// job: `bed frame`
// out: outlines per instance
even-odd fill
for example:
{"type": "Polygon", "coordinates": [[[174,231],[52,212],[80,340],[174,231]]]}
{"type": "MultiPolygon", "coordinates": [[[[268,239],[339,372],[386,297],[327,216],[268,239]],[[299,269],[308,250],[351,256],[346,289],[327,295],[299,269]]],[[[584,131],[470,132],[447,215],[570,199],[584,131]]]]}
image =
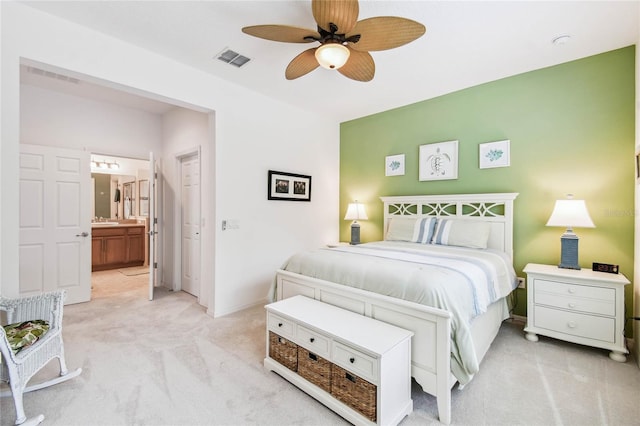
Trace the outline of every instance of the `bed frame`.
{"type": "MultiPolygon", "coordinates": [[[[457,382],[450,369],[450,341],[451,315],[448,311],[325,281],[278,269],[276,279],[276,299],[280,300],[300,294],[410,330],[415,333],[412,342],[412,376],[424,391],[437,398],[439,420],[446,425],[451,423],[451,389],[457,382]]],[[[470,219],[491,222],[491,230],[488,246],[505,251],[513,258],[513,203],[518,193],[494,193],[489,194],[435,195],[380,197],[384,204],[384,227],[385,234],[390,219],[394,217],[413,217],[432,216],[470,219]]],[[[474,320],[474,325],[484,321],[493,325],[488,332],[473,334],[478,362],[482,359],[497,334],[502,317],[502,304],[495,302],[488,312],[474,320]]]]}

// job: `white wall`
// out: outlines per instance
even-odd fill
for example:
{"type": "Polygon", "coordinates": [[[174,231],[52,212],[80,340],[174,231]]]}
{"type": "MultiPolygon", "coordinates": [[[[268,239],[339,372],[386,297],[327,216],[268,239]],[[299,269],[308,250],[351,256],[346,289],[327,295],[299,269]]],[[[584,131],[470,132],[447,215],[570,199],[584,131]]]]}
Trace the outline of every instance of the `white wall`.
{"type": "Polygon", "coordinates": [[[212,194],[205,216],[206,236],[213,238],[203,254],[203,262],[214,262],[216,288],[208,311],[221,315],[264,301],[275,269],[294,251],[319,245],[338,238],[339,124],[264,97],[197,70],[115,39],[13,2],[0,2],[1,47],[0,90],[0,193],[0,292],[10,297],[18,293],[18,152],[19,136],[19,66],[21,58],[53,66],[169,99],[215,112],[214,143],[202,160],[202,169],[214,177],[203,177],[203,193],[212,194]],[[313,175],[312,203],[266,201],[267,172],[269,168],[313,175]],[[221,219],[240,220],[240,230],[219,232],[221,219]]]}
{"type": "Polygon", "coordinates": [[[60,146],[76,149],[83,149],[90,152],[143,159],[148,159],[150,151],[160,152],[162,139],[162,116],[107,103],[64,94],[58,92],[22,84],[20,88],[20,142],[39,145],[60,146]]]}

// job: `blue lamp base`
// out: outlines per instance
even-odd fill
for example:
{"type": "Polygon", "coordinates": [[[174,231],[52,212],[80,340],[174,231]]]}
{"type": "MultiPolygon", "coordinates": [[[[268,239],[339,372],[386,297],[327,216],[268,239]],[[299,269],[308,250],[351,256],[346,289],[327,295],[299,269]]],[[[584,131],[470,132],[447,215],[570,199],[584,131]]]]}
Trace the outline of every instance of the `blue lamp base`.
{"type": "Polygon", "coordinates": [[[356,221],[354,221],[351,225],[351,237],[350,244],[352,245],[356,245],[360,244],[360,224],[356,221]]]}
{"type": "Polygon", "coordinates": [[[575,233],[568,231],[562,235],[561,240],[561,261],[558,267],[560,268],[580,270],[581,268],[578,263],[578,243],[579,239],[575,233]]]}

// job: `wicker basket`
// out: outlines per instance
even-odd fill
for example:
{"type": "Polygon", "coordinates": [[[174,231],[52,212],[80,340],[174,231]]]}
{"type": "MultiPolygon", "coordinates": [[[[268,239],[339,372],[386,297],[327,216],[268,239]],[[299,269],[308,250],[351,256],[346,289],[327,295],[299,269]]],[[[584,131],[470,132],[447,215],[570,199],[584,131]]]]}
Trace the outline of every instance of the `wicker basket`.
{"type": "Polygon", "coordinates": [[[270,331],[269,332],[269,357],[275,360],[286,367],[295,372],[298,368],[298,346],[293,343],[270,331]]]}
{"type": "Polygon", "coordinates": [[[331,388],[331,374],[332,364],[327,360],[315,354],[310,352],[304,348],[299,346],[298,349],[298,374],[302,377],[329,393],[331,388]]]}
{"type": "Polygon", "coordinates": [[[336,398],[360,413],[373,422],[377,421],[377,390],[375,385],[345,370],[334,364],[332,369],[331,388],[331,394],[336,398]]]}

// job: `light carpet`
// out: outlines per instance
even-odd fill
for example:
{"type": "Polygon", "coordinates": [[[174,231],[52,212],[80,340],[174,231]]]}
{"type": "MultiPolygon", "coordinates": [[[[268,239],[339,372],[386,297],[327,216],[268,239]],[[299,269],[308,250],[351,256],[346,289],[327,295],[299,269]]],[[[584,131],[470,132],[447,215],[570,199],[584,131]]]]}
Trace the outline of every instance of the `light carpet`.
{"type": "MultiPolygon", "coordinates": [[[[210,318],[191,295],[159,289],[153,302],[146,300],[147,281],[145,276],[126,277],[116,271],[93,273],[93,301],[65,307],[63,335],[69,368],[83,367],[83,375],[62,384],[25,395],[25,410],[30,417],[43,412],[46,425],[340,425],[349,424],[331,411],[274,373],[268,372],[262,366],[265,350],[265,312],[261,306],[216,319],[210,318]]],[[[634,362],[618,363],[609,359],[604,351],[544,338],[536,343],[524,340],[522,323],[506,321],[481,366],[481,371],[463,391],[454,388],[452,396],[452,425],[640,425],[640,371],[634,362]]],[[[415,411],[402,421],[402,425],[438,425],[436,399],[422,392],[414,381],[411,389],[415,411]]],[[[0,404],[0,425],[11,425],[15,419],[12,398],[3,398],[0,404]]],[[[36,379],[57,374],[55,360],[36,379]]]]}

